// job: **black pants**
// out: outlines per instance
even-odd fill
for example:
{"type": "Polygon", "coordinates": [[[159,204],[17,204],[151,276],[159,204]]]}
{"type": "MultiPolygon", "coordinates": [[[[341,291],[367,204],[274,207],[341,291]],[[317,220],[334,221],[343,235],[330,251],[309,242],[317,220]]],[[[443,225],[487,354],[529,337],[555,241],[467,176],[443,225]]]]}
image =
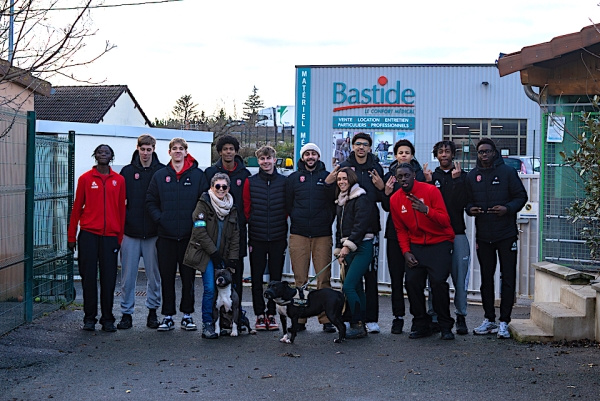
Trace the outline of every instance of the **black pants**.
{"type": "Polygon", "coordinates": [[[365,323],[378,322],[379,308],[378,299],[379,301],[378,286],[378,268],[379,248],[378,233],[373,242],[373,260],[370,267],[364,275],[364,280],[366,300],[366,304],[365,323]]]}
{"type": "MultiPolygon", "coordinates": [[[[250,241],[249,245],[252,288],[252,298],[254,313],[257,316],[265,314],[265,302],[263,294],[263,275],[267,266],[271,281],[281,281],[285,257],[285,251],[287,247],[287,243],[286,239],[275,241],[250,241]]],[[[267,315],[276,315],[276,305],[271,299],[266,304],[267,310],[267,315]]]]}
{"type": "Polygon", "coordinates": [[[412,326],[415,330],[426,329],[430,326],[431,316],[427,314],[427,307],[424,292],[428,276],[433,296],[433,307],[438,317],[438,321],[442,330],[451,330],[454,324],[454,320],[450,314],[450,302],[448,278],[451,272],[453,243],[448,240],[438,244],[430,245],[423,245],[411,244],[411,251],[419,263],[416,267],[406,269],[406,287],[410,304],[410,311],[413,316],[412,326]]]}
{"type": "Polygon", "coordinates": [[[177,268],[179,267],[179,271],[182,284],[182,294],[179,310],[185,314],[190,314],[194,312],[195,295],[194,294],[194,285],[196,270],[188,266],[183,264],[184,255],[190,238],[179,240],[168,239],[159,237],[156,244],[157,250],[157,255],[161,279],[162,299],[162,308],[161,313],[165,316],[172,316],[176,315],[176,301],[175,284],[177,268]]]}
{"type": "Polygon", "coordinates": [[[84,310],[84,322],[97,322],[96,318],[98,310],[98,284],[97,279],[99,270],[100,288],[101,324],[112,322],[116,321],[112,312],[116,282],[117,270],[118,241],[117,237],[100,236],[86,231],[81,230],[78,236],[78,267],[82,282],[84,310]]]}
{"type": "Polygon", "coordinates": [[[511,315],[514,301],[516,282],[516,268],[518,252],[517,247],[517,237],[516,237],[492,243],[477,241],[477,256],[480,264],[481,278],[481,292],[482,302],[486,318],[491,322],[495,322],[495,313],[494,302],[495,298],[494,289],[494,278],[498,257],[500,261],[501,287],[500,321],[508,323],[511,321],[511,315]]]}
{"type": "Polygon", "coordinates": [[[404,280],[405,272],[405,260],[397,239],[394,235],[393,239],[388,237],[386,250],[387,254],[388,266],[391,283],[391,294],[392,310],[394,317],[401,317],[405,316],[404,280]]]}

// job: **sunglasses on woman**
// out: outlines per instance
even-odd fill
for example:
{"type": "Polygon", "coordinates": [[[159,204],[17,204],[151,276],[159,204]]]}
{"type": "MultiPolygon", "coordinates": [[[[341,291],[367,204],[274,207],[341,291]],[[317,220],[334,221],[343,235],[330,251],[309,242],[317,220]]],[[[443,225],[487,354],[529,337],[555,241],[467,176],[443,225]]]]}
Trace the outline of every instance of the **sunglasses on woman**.
{"type": "Polygon", "coordinates": [[[216,190],[220,190],[221,189],[226,190],[228,189],[228,185],[226,185],[216,184],[215,186],[216,190]]]}

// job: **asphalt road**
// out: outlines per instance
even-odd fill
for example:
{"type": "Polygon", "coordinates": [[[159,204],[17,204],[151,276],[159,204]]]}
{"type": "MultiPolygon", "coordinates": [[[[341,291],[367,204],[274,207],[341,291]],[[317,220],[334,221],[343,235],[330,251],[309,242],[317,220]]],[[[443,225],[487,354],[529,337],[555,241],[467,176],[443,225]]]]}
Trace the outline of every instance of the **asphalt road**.
{"type": "MultiPolygon", "coordinates": [[[[600,399],[600,352],[597,344],[589,342],[562,344],[523,344],[510,340],[499,340],[494,336],[457,336],[456,341],[441,341],[438,336],[416,340],[409,339],[406,333],[391,335],[391,306],[389,296],[380,297],[381,334],[371,334],[365,339],[333,344],[334,334],[324,333],[315,318],[309,320],[307,332],[300,332],[293,346],[278,342],[281,332],[260,332],[256,335],[244,334],[237,338],[225,337],[214,340],[201,339],[200,331],[186,332],[178,328],[169,332],[158,332],[145,327],[146,312],[143,297],[137,297],[133,329],[111,333],[82,331],[81,292],[79,288],[76,304],[25,325],[0,338],[0,400],[155,400],[188,399],[212,400],[231,399],[261,400],[266,399],[291,400],[382,400],[386,399],[437,400],[564,400],[576,398],[594,400],[600,399]]],[[[484,319],[481,305],[469,305],[468,325],[471,330],[484,319]]],[[[516,305],[512,318],[529,316],[528,305],[516,305]]],[[[196,322],[200,321],[201,280],[197,279],[196,322]]],[[[249,288],[245,288],[244,302],[251,300],[249,288]]],[[[138,280],[138,291],[144,291],[144,280],[138,280]]],[[[120,318],[117,296],[114,315],[120,318]]]]}

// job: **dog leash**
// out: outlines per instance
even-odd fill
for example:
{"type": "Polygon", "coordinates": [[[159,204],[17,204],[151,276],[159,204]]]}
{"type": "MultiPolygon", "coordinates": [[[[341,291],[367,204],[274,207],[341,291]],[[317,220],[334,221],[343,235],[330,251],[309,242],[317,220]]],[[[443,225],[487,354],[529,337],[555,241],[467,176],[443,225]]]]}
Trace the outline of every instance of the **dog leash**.
{"type": "Polygon", "coordinates": [[[321,270],[313,277],[306,283],[300,287],[300,290],[306,290],[307,286],[312,282],[322,273],[331,266],[333,262],[337,260],[337,258],[335,258],[330,262],[321,270]]]}

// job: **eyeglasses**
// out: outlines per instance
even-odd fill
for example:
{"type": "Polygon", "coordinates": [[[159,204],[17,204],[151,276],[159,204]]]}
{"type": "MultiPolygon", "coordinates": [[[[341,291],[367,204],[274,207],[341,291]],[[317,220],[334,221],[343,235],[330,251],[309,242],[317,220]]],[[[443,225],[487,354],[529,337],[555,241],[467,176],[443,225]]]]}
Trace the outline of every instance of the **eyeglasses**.
{"type": "Polygon", "coordinates": [[[358,147],[370,147],[370,144],[366,142],[355,142],[354,145],[358,147]]]}
{"type": "Polygon", "coordinates": [[[488,155],[494,152],[494,151],[490,149],[485,149],[487,150],[479,150],[477,153],[480,155],[488,155]]]}
{"type": "Polygon", "coordinates": [[[217,191],[218,190],[223,189],[224,191],[228,189],[228,185],[225,185],[217,184],[213,187],[215,187],[217,191]]]}

